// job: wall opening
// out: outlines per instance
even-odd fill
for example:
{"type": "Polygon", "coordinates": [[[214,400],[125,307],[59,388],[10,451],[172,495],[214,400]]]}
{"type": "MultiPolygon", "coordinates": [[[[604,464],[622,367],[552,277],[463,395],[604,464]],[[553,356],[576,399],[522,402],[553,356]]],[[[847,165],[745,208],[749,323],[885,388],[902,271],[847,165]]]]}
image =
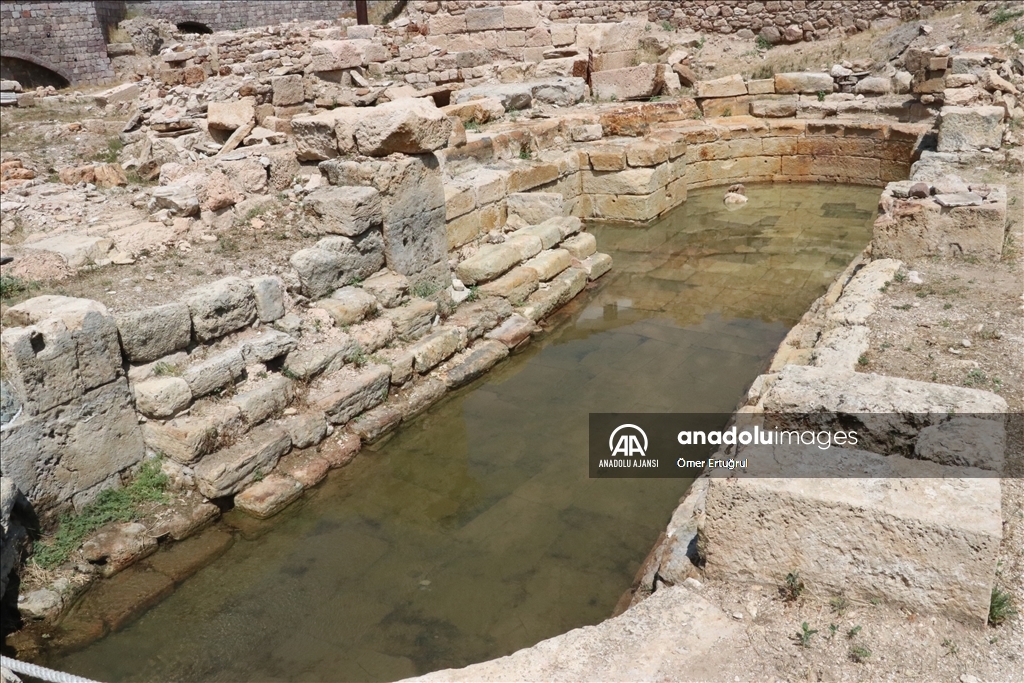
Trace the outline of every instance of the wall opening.
{"type": "Polygon", "coordinates": [[[52,86],[58,89],[66,88],[70,86],[69,80],[55,71],[30,61],[16,57],[2,56],[0,60],[0,78],[7,80],[17,80],[25,89],[52,86]]]}
{"type": "Polygon", "coordinates": [[[190,21],[186,21],[175,24],[177,28],[181,33],[200,34],[209,34],[213,33],[212,29],[208,26],[200,22],[190,21]]]}

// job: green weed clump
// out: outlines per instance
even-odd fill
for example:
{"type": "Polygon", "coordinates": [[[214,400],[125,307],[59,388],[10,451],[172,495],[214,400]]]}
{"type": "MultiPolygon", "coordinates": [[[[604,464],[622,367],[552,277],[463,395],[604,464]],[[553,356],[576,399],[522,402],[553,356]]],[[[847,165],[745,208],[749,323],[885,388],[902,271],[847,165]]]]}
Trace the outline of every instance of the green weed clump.
{"type": "Polygon", "coordinates": [[[164,500],[168,478],[161,470],[160,460],[150,460],[145,462],[132,482],[122,488],[105,490],[78,515],[69,514],[62,517],[55,533],[50,537],[36,544],[33,559],[37,565],[44,569],[52,569],[64,563],[81,544],[87,536],[106,524],[114,522],[127,522],[137,518],[140,506],[147,502],[160,502],[164,500]]]}

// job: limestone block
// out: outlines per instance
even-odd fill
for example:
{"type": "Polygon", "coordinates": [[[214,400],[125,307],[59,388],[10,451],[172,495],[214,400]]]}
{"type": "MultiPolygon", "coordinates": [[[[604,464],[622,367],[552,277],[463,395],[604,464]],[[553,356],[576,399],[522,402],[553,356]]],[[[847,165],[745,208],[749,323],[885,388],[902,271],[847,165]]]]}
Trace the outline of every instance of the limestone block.
{"type": "Polygon", "coordinates": [[[5,372],[25,410],[30,415],[42,413],[82,395],[84,388],[78,365],[76,347],[72,334],[62,320],[56,319],[47,319],[34,326],[5,328],[0,336],[5,372]]]}
{"type": "Polygon", "coordinates": [[[215,499],[236,494],[256,479],[270,472],[281,458],[291,447],[290,439],[284,431],[273,425],[261,425],[240,438],[238,442],[226,448],[203,457],[194,469],[198,489],[206,498],[215,499]]]}
{"type": "Polygon", "coordinates": [[[377,300],[371,293],[356,287],[344,287],[334,291],[330,298],[322,300],[316,303],[317,307],[327,310],[339,327],[356,323],[377,310],[377,300]]]}
{"type": "Polygon", "coordinates": [[[761,79],[751,80],[747,82],[747,93],[752,95],[761,94],[775,94],[774,78],[770,78],[768,79],[761,79]]]}
{"type": "Polygon", "coordinates": [[[579,217],[575,216],[563,216],[549,219],[540,225],[543,226],[553,225],[558,227],[563,239],[582,230],[582,223],[579,217]]]}
{"type": "Polygon", "coordinates": [[[319,409],[324,411],[327,420],[333,424],[344,424],[361,413],[382,403],[387,398],[391,369],[385,365],[368,365],[360,370],[346,369],[336,373],[310,393],[311,402],[319,409]]]}
{"type": "Polygon", "coordinates": [[[570,137],[575,142],[589,142],[602,139],[603,135],[603,127],[599,124],[584,124],[572,127],[570,130],[570,137]]]}
{"type": "Polygon", "coordinates": [[[290,416],[280,421],[278,425],[287,432],[294,448],[307,448],[318,444],[326,437],[327,423],[322,414],[318,412],[310,412],[290,416]]]}
{"type": "Polygon", "coordinates": [[[560,106],[570,106],[578,103],[586,97],[588,91],[585,79],[577,77],[565,76],[550,79],[540,82],[535,82],[530,85],[530,94],[533,101],[560,106]]]}
{"type": "Polygon", "coordinates": [[[176,302],[116,315],[115,319],[123,351],[130,361],[143,363],[153,361],[186,347],[191,337],[191,319],[188,307],[185,303],[176,302]]]}
{"type": "Polygon", "coordinates": [[[276,514],[300,496],[303,490],[303,485],[291,476],[282,474],[272,473],[235,496],[234,501],[235,507],[250,515],[259,519],[266,519],[276,514]]]}
{"type": "MultiPolygon", "coordinates": [[[[562,240],[562,234],[557,224],[544,221],[536,221],[536,224],[532,224],[527,227],[516,230],[507,237],[506,241],[521,236],[532,236],[537,237],[540,241],[540,249],[547,249],[552,247],[562,240]]],[[[533,253],[528,256],[533,256],[536,252],[533,253]]],[[[560,198],[562,195],[556,195],[560,198]]]]}
{"type": "Polygon", "coordinates": [[[362,288],[374,295],[381,307],[392,308],[401,304],[407,293],[409,286],[408,278],[400,274],[388,271],[383,271],[372,276],[362,283],[362,288]]]}
{"type": "Polygon", "coordinates": [[[409,98],[394,101],[368,109],[355,130],[356,143],[361,154],[372,156],[383,156],[394,153],[419,154],[430,152],[446,146],[452,131],[452,121],[435,106],[430,98],[409,98]]]}
{"type": "Polygon", "coordinates": [[[580,233],[563,241],[560,246],[567,251],[574,259],[583,260],[595,253],[597,249],[597,241],[593,234],[589,233],[580,233]]]}
{"type": "Polygon", "coordinates": [[[601,253],[596,253],[579,262],[578,267],[586,273],[589,281],[595,280],[608,272],[612,266],[612,259],[609,255],[601,253]]]}
{"type": "Polygon", "coordinates": [[[465,16],[461,15],[454,16],[445,14],[436,14],[428,19],[428,24],[430,35],[441,35],[466,32],[466,21],[465,16]]]}
{"type": "Polygon", "coordinates": [[[505,28],[504,20],[505,14],[505,9],[500,6],[490,6],[490,7],[468,8],[465,13],[466,29],[471,32],[494,30],[501,30],[505,28]]]}
{"type": "Polygon", "coordinates": [[[213,340],[250,324],[256,320],[256,308],[255,299],[251,285],[246,281],[236,277],[228,277],[192,290],[186,297],[186,303],[190,312],[196,337],[201,342],[213,340]]]}
{"type": "Polygon", "coordinates": [[[432,376],[419,378],[408,387],[401,390],[394,402],[394,407],[405,421],[423,412],[443,397],[447,390],[444,382],[432,376]]]}
{"type": "Polygon", "coordinates": [[[232,131],[244,127],[255,120],[255,97],[245,97],[235,101],[213,102],[208,103],[207,121],[209,128],[232,131]]]}
{"type": "Polygon", "coordinates": [[[540,280],[544,282],[550,280],[570,266],[572,257],[568,251],[564,249],[550,249],[543,252],[523,263],[523,267],[530,268],[536,271],[540,280]]]}
{"type": "Polygon", "coordinates": [[[533,333],[541,330],[532,320],[517,313],[509,317],[500,325],[484,336],[488,339],[492,339],[500,342],[510,349],[514,349],[529,338],[533,333]]]}
{"type": "Polygon", "coordinates": [[[962,470],[863,451],[832,448],[825,452],[814,446],[742,446],[736,457],[748,457],[760,477],[712,478],[705,502],[705,519],[701,532],[709,578],[772,584],[780,583],[789,572],[798,571],[809,589],[822,595],[842,594],[855,601],[882,600],[917,613],[941,613],[981,626],[987,618],[1001,533],[1000,482],[993,478],[965,478],[962,470]],[[800,468],[811,468],[813,478],[793,476],[800,468]],[[864,472],[864,478],[849,476],[851,472],[864,472]]]}
{"type": "Polygon", "coordinates": [[[157,551],[157,539],[151,536],[145,525],[137,522],[107,524],[83,543],[81,549],[82,556],[86,561],[100,566],[100,573],[105,577],[110,577],[139,560],[157,551]]]}
{"type": "Polygon", "coordinates": [[[655,168],[630,168],[617,172],[601,172],[584,170],[581,174],[583,192],[587,194],[622,195],[648,195],[660,189],[668,183],[667,167],[657,167],[655,168]]]}
{"type": "Polygon", "coordinates": [[[834,81],[829,73],[805,72],[774,74],[775,92],[781,94],[795,93],[810,94],[815,94],[819,92],[831,93],[834,88],[834,81]]]}
{"type": "Polygon", "coordinates": [[[922,429],[914,446],[914,457],[950,466],[979,468],[1000,473],[1004,472],[1006,441],[1006,428],[1002,420],[971,416],[953,416],[947,420],[922,429]]]}
{"type": "Polygon", "coordinates": [[[459,328],[443,327],[418,341],[408,348],[414,357],[414,370],[422,375],[432,369],[465,346],[466,340],[465,332],[459,328]]]}
{"type": "MultiPolygon", "coordinates": [[[[598,71],[591,74],[591,84],[594,97],[598,99],[621,101],[636,99],[645,99],[659,94],[665,85],[665,64],[651,64],[639,66],[598,71]]],[[[741,86],[742,78],[738,76],[741,86]]]]}
{"type": "Polygon", "coordinates": [[[760,99],[751,101],[750,106],[750,114],[753,116],[767,118],[787,118],[795,116],[798,104],[796,97],[786,97],[777,99],[760,99]]]}
{"type": "Polygon", "coordinates": [[[989,186],[989,193],[984,202],[976,205],[942,206],[942,195],[924,199],[898,199],[874,222],[872,243],[873,253],[879,256],[907,259],[929,256],[951,257],[969,255],[997,261],[1001,256],[1007,219],[1007,202],[1004,186],[989,186]]]}
{"type": "Polygon", "coordinates": [[[322,373],[338,369],[344,364],[345,360],[357,351],[356,341],[349,335],[344,333],[336,333],[336,337],[330,340],[305,349],[294,350],[287,355],[282,369],[291,376],[307,381],[322,373]]]}
{"type": "Polygon", "coordinates": [[[841,325],[829,330],[822,335],[814,347],[810,364],[816,367],[830,368],[835,371],[854,371],[857,367],[859,358],[869,349],[870,329],[864,325],[841,325]]]}
{"type": "Polygon", "coordinates": [[[275,375],[255,388],[236,395],[230,402],[239,408],[240,414],[248,425],[255,425],[283,411],[289,404],[294,396],[294,389],[293,382],[284,376],[275,375]]]}
{"type": "Polygon", "coordinates": [[[77,371],[85,391],[109,382],[121,374],[122,359],[115,320],[103,305],[93,300],[62,296],[47,295],[33,298],[11,307],[4,316],[10,325],[38,324],[49,318],[60,319],[66,326],[74,341],[78,367],[77,371]]]}
{"type": "Polygon", "coordinates": [[[445,386],[449,389],[454,389],[464,385],[482,376],[495,365],[509,355],[509,347],[503,342],[496,340],[483,340],[457,356],[447,366],[440,376],[445,386]]]}
{"type": "Polygon", "coordinates": [[[595,171],[618,171],[626,169],[626,148],[622,146],[608,146],[592,147],[588,152],[590,167],[595,171]]]}
{"type": "Polygon", "coordinates": [[[854,88],[854,92],[858,94],[877,95],[882,95],[892,93],[892,79],[885,77],[867,77],[858,82],[854,88]]]}
{"type": "Polygon", "coordinates": [[[2,437],[3,471],[32,502],[37,513],[42,513],[106,481],[113,475],[139,462],[144,456],[143,442],[127,381],[121,378],[88,392],[66,397],[59,409],[34,415],[30,414],[6,425],[2,437]]]}
{"type": "Polygon", "coordinates": [[[190,415],[179,417],[163,423],[149,421],[143,425],[142,431],[146,447],[181,464],[189,464],[215,449],[222,434],[234,431],[241,426],[240,412],[235,405],[219,406],[200,415],[190,415]]]}
{"type": "Polygon", "coordinates": [[[969,107],[944,106],[940,111],[938,146],[938,152],[951,152],[984,149],[999,149],[1002,143],[1003,127],[1002,122],[1005,112],[1004,108],[995,106],[969,107]]]}
{"type": "Polygon", "coordinates": [[[63,234],[59,236],[41,239],[25,244],[26,249],[36,251],[49,251],[60,255],[71,268],[78,268],[93,263],[102,258],[109,258],[108,254],[113,246],[113,242],[106,237],[68,234],[63,234]]]}
{"type": "Polygon", "coordinates": [[[188,406],[192,399],[192,393],[186,381],[179,377],[157,377],[141,382],[137,382],[132,385],[136,408],[140,412],[147,417],[161,419],[172,417],[188,406]]]}
{"type": "Polygon", "coordinates": [[[483,246],[472,256],[461,262],[456,268],[456,272],[460,280],[466,284],[470,285],[490,281],[503,274],[519,263],[521,259],[519,251],[508,244],[489,244],[483,246]]]}
{"type": "Polygon", "coordinates": [[[340,236],[325,238],[319,241],[316,246],[298,251],[288,260],[299,276],[303,293],[312,298],[320,298],[337,288],[354,280],[368,277],[382,268],[385,262],[384,241],[381,232],[372,230],[355,239],[340,236]]]}
{"type": "Polygon", "coordinates": [[[447,116],[456,116],[465,124],[472,122],[481,124],[501,118],[504,114],[505,110],[500,99],[489,97],[486,97],[453,104],[440,108],[447,116]]]}
{"type": "Polygon", "coordinates": [[[903,264],[895,259],[876,259],[865,266],[845,285],[842,295],[828,312],[829,318],[838,322],[853,325],[864,324],[875,311],[874,303],[883,296],[884,287],[893,279],[903,264]]]}
{"type": "Polygon", "coordinates": [[[709,81],[698,81],[694,86],[695,92],[695,96],[699,98],[711,98],[730,97],[747,94],[747,87],[741,75],[734,74],[729,76],[709,81]]]}
{"type": "Polygon", "coordinates": [[[564,215],[564,200],[562,194],[555,192],[533,192],[529,193],[510,193],[506,199],[508,216],[518,216],[527,225],[536,225],[550,218],[564,215]]]}
{"type": "Polygon", "coordinates": [[[505,300],[498,297],[486,297],[477,301],[466,303],[459,307],[456,312],[447,319],[446,324],[464,329],[469,341],[476,339],[495,327],[512,313],[512,306],[505,300]]]}
{"type": "Polygon", "coordinates": [[[275,321],[285,315],[285,287],[281,279],[275,276],[258,276],[250,279],[249,283],[253,290],[257,315],[260,322],[267,323],[275,321]]]}
{"type": "Polygon", "coordinates": [[[395,329],[394,324],[389,318],[380,317],[350,328],[350,334],[364,354],[370,354],[390,344],[395,338],[395,329]]]}
{"type": "Polygon", "coordinates": [[[198,398],[217,391],[230,387],[244,375],[245,367],[245,362],[241,349],[233,348],[215,355],[200,363],[187,368],[183,374],[183,378],[188,384],[194,398],[198,398]]]}
{"type": "Polygon", "coordinates": [[[504,83],[506,84],[471,87],[456,91],[455,98],[456,103],[465,103],[475,99],[492,98],[497,99],[505,111],[518,111],[530,108],[532,104],[532,85],[527,83],[504,83]]]}
{"type": "Polygon", "coordinates": [[[362,39],[350,39],[346,40],[330,40],[316,41],[310,44],[310,54],[312,59],[308,68],[313,72],[337,71],[361,66],[365,64],[368,51],[372,49],[373,41],[362,39]]]}
{"type": "Polygon", "coordinates": [[[552,280],[549,287],[543,289],[539,289],[528,297],[525,304],[520,309],[523,316],[535,321],[540,320],[567,303],[584,289],[588,280],[587,275],[582,269],[570,267],[552,280]]]}
{"type": "Polygon", "coordinates": [[[136,99],[140,93],[140,89],[137,83],[124,83],[105,90],[95,95],[94,100],[98,107],[104,107],[108,104],[113,104],[136,99]]]}
{"type": "Polygon", "coordinates": [[[626,149],[628,165],[634,167],[654,167],[669,161],[670,146],[660,143],[653,141],[644,141],[629,145],[626,149]]]}
{"type": "Polygon", "coordinates": [[[280,358],[295,348],[298,343],[296,339],[287,333],[271,329],[262,328],[256,333],[243,337],[240,347],[245,364],[264,363],[280,358]]]}
{"type": "Polygon", "coordinates": [[[323,232],[353,237],[360,235],[373,228],[381,228],[383,221],[382,206],[379,192],[371,187],[337,187],[331,186],[319,188],[308,195],[305,201],[307,209],[316,217],[323,232]]]}
{"type": "Polygon", "coordinates": [[[385,310],[384,315],[393,321],[397,337],[404,341],[412,341],[421,337],[429,331],[433,321],[437,314],[437,303],[423,299],[414,297],[405,304],[395,308],[385,310]]]}
{"type": "Polygon", "coordinates": [[[479,292],[483,295],[503,297],[513,304],[519,304],[539,287],[539,277],[535,269],[519,266],[500,277],[484,284],[479,287],[479,292]]]}
{"type": "Polygon", "coordinates": [[[292,74],[290,75],[280,76],[271,78],[272,93],[272,102],[275,107],[296,105],[302,103],[305,98],[303,82],[301,74],[292,74]]]}
{"type": "Polygon", "coordinates": [[[365,443],[372,443],[388,432],[396,428],[401,421],[403,416],[401,411],[397,406],[390,404],[382,404],[356,417],[349,423],[348,428],[365,443]]]}

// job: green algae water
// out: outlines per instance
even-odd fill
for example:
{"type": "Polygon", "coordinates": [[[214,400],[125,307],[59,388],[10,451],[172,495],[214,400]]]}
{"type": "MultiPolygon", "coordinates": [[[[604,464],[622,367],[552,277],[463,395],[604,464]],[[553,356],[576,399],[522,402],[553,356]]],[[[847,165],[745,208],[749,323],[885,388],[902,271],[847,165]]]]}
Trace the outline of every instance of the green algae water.
{"type": "MultiPolygon", "coordinates": [[[[685,204],[650,226],[594,225],[600,250],[612,254],[615,268],[554,317],[542,338],[477,382],[457,392],[355,460],[274,519],[237,525],[247,530],[228,551],[136,621],[81,650],[49,662],[61,670],[104,681],[281,682],[388,681],[501,656],[563,632],[607,618],[667,522],[689,481],[640,479],[588,480],[587,435],[589,412],[731,412],[792,325],[868,242],[879,190],[857,186],[763,185],[748,187],[749,203],[734,211],[725,209],[722,187],[693,191],[685,204]]],[[[240,519],[231,511],[222,526],[240,519]]]]}

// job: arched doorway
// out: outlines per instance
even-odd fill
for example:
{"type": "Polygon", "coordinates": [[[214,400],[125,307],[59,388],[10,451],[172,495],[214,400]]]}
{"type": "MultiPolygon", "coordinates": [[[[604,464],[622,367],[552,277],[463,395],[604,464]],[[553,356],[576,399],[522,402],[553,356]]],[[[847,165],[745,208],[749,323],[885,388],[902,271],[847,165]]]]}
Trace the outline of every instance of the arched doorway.
{"type": "Polygon", "coordinates": [[[213,33],[212,29],[206,25],[200,22],[190,21],[186,21],[175,24],[177,28],[181,33],[202,34],[209,34],[213,33]]]}
{"type": "Polygon", "coordinates": [[[35,62],[25,59],[3,54],[0,58],[0,78],[7,80],[16,80],[26,89],[51,86],[61,90],[70,86],[69,80],[57,72],[35,62]]]}

